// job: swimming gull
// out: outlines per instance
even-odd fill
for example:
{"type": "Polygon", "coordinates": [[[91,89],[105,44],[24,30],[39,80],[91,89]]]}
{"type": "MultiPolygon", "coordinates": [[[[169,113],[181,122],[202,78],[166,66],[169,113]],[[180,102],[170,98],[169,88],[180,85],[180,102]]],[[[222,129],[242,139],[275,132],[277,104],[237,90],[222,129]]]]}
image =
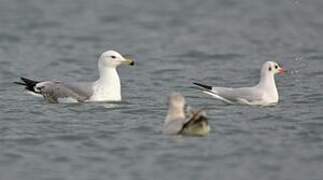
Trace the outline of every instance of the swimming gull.
{"type": "Polygon", "coordinates": [[[229,88],[227,87],[216,87],[194,82],[192,83],[203,88],[204,90],[203,92],[212,96],[215,98],[222,100],[230,104],[243,104],[250,105],[269,106],[277,104],[279,100],[279,96],[274,78],[275,74],[283,74],[287,71],[277,63],[272,61],[267,61],[262,65],[260,76],[260,80],[258,84],[252,87],[229,88]]]}
{"type": "Polygon", "coordinates": [[[40,95],[44,97],[47,101],[52,103],[65,102],[85,102],[108,101],[121,101],[121,85],[119,76],[117,71],[117,67],[122,64],[134,65],[134,61],[130,59],[124,57],[119,53],[113,50],[109,50],[101,54],[101,55],[98,61],[99,79],[93,82],[78,82],[68,83],[57,81],[36,81],[21,77],[22,82],[15,82],[16,84],[23,85],[27,91],[35,95],[40,95]]]}

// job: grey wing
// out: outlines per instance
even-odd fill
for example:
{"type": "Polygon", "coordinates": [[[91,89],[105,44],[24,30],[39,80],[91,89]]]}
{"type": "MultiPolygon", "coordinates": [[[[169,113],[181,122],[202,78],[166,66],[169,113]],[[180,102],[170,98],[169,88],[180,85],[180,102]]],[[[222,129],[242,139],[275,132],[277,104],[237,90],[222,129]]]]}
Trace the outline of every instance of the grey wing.
{"type": "Polygon", "coordinates": [[[212,92],[230,101],[238,101],[242,100],[253,101],[257,101],[262,99],[263,95],[264,94],[260,92],[262,91],[256,91],[258,90],[254,87],[236,88],[229,88],[217,87],[213,87],[211,92],[212,92]]]}
{"type": "Polygon", "coordinates": [[[45,82],[38,83],[36,86],[36,90],[40,92],[39,93],[43,95],[44,98],[50,102],[56,103],[58,102],[58,98],[65,98],[70,97],[78,101],[78,102],[82,102],[86,100],[88,97],[83,94],[77,92],[60,82],[49,81],[45,81],[45,82]]]}
{"type": "Polygon", "coordinates": [[[80,82],[78,83],[66,83],[65,86],[77,93],[88,98],[90,98],[93,94],[93,89],[92,87],[93,83],[89,82],[80,82]]]}
{"type": "Polygon", "coordinates": [[[180,133],[182,129],[184,124],[184,120],[172,120],[164,124],[163,129],[163,133],[166,134],[170,134],[174,135],[180,133]]]}

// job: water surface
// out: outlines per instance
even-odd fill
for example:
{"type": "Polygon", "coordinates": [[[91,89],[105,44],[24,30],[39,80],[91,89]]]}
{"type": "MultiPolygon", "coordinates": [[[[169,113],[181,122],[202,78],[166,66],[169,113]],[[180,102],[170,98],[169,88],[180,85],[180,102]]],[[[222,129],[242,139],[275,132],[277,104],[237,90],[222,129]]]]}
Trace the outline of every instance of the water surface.
{"type": "Polygon", "coordinates": [[[270,180],[274,179],[289,180],[321,180],[323,176],[323,94],[322,90],[323,82],[322,64],[323,56],[323,0],[298,1],[288,0],[232,0],[174,1],[124,0],[116,1],[94,0],[90,1],[80,0],[1,0],[0,6],[0,179],[48,180],[149,179],[173,179],[270,180]],[[137,65],[133,67],[122,66],[118,69],[122,80],[124,103],[50,104],[23,93],[22,89],[11,83],[21,75],[40,80],[52,79],[69,81],[78,80],[89,81],[97,78],[97,58],[104,50],[112,49],[135,56],[137,65]],[[191,85],[191,81],[201,81],[215,85],[229,85],[235,87],[255,84],[258,80],[260,66],[267,60],[275,59],[288,68],[290,73],[276,78],[281,100],[277,107],[259,108],[243,106],[230,106],[204,95],[191,85]],[[182,92],[193,107],[207,107],[212,131],[206,138],[186,137],[171,137],[160,134],[160,128],[166,113],[166,96],[173,91],[182,92]]]}

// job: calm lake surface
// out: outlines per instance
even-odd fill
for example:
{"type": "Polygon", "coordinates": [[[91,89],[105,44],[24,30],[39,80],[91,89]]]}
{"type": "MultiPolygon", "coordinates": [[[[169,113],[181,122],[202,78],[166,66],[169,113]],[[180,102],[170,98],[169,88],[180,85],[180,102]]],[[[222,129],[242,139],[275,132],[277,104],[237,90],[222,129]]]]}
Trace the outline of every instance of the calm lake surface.
{"type": "Polygon", "coordinates": [[[323,0],[181,0],[176,1],[166,0],[121,0],[115,1],[95,0],[0,0],[0,180],[124,180],[181,179],[198,180],[323,180],[323,172],[323,0]],[[113,49],[133,56],[137,63],[135,67],[123,66],[119,68],[123,89],[123,103],[49,104],[38,98],[25,94],[22,87],[13,84],[21,75],[38,80],[88,81],[97,79],[97,58],[104,50],[113,49]],[[192,86],[191,81],[200,81],[214,85],[235,87],[255,84],[259,77],[259,69],[266,60],[276,60],[289,70],[288,75],[276,77],[281,102],[276,106],[267,108],[229,105],[208,97],[192,86]],[[160,129],[166,113],[167,97],[173,91],[184,93],[190,106],[207,108],[212,131],[208,137],[172,137],[161,134],[160,129]]]}

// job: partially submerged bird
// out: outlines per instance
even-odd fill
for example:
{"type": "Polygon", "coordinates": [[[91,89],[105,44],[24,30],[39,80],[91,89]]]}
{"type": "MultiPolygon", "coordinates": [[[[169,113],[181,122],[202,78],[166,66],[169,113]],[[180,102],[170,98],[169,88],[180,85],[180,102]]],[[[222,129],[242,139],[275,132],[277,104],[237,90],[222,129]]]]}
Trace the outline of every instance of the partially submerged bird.
{"type": "Polygon", "coordinates": [[[177,135],[179,134],[195,136],[203,136],[208,135],[210,129],[206,115],[205,111],[201,110],[197,111],[193,111],[190,109],[187,111],[189,112],[185,111],[185,106],[186,104],[185,99],[181,94],[177,93],[172,93],[170,97],[169,98],[169,107],[168,111],[163,127],[163,134],[177,135]]]}
{"type": "Polygon", "coordinates": [[[116,68],[122,64],[134,65],[134,61],[132,59],[128,59],[124,57],[119,53],[110,49],[109,51],[103,52],[98,61],[99,79],[93,82],[77,82],[69,83],[57,81],[36,81],[21,77],[22,82],[15,82],[16,84],[23,85],[27,91],[35,95],[39,95],[44,97],[48,102],[56,103],[61,102],[84,102],[107,101],[121,101],[121,85],[119,76],[116,68]]]}
{"type": "Polygon", "coordinates": [[[224,101],[230,104],[244,104],[249,105],[270,106],[278,103],[279,99],[279,95],[277,89],[274,76],[277,74],[283,74],[287,71],[277,63],[272,61],[267,61],[262,65],[260,76],[260,80],[258,84],[252,87],[228,88],[230,87],[216,87],[199,83],[194,82],[192,83],[203,88],[204,90],[203,92],[223,101],[224,101]]]}

